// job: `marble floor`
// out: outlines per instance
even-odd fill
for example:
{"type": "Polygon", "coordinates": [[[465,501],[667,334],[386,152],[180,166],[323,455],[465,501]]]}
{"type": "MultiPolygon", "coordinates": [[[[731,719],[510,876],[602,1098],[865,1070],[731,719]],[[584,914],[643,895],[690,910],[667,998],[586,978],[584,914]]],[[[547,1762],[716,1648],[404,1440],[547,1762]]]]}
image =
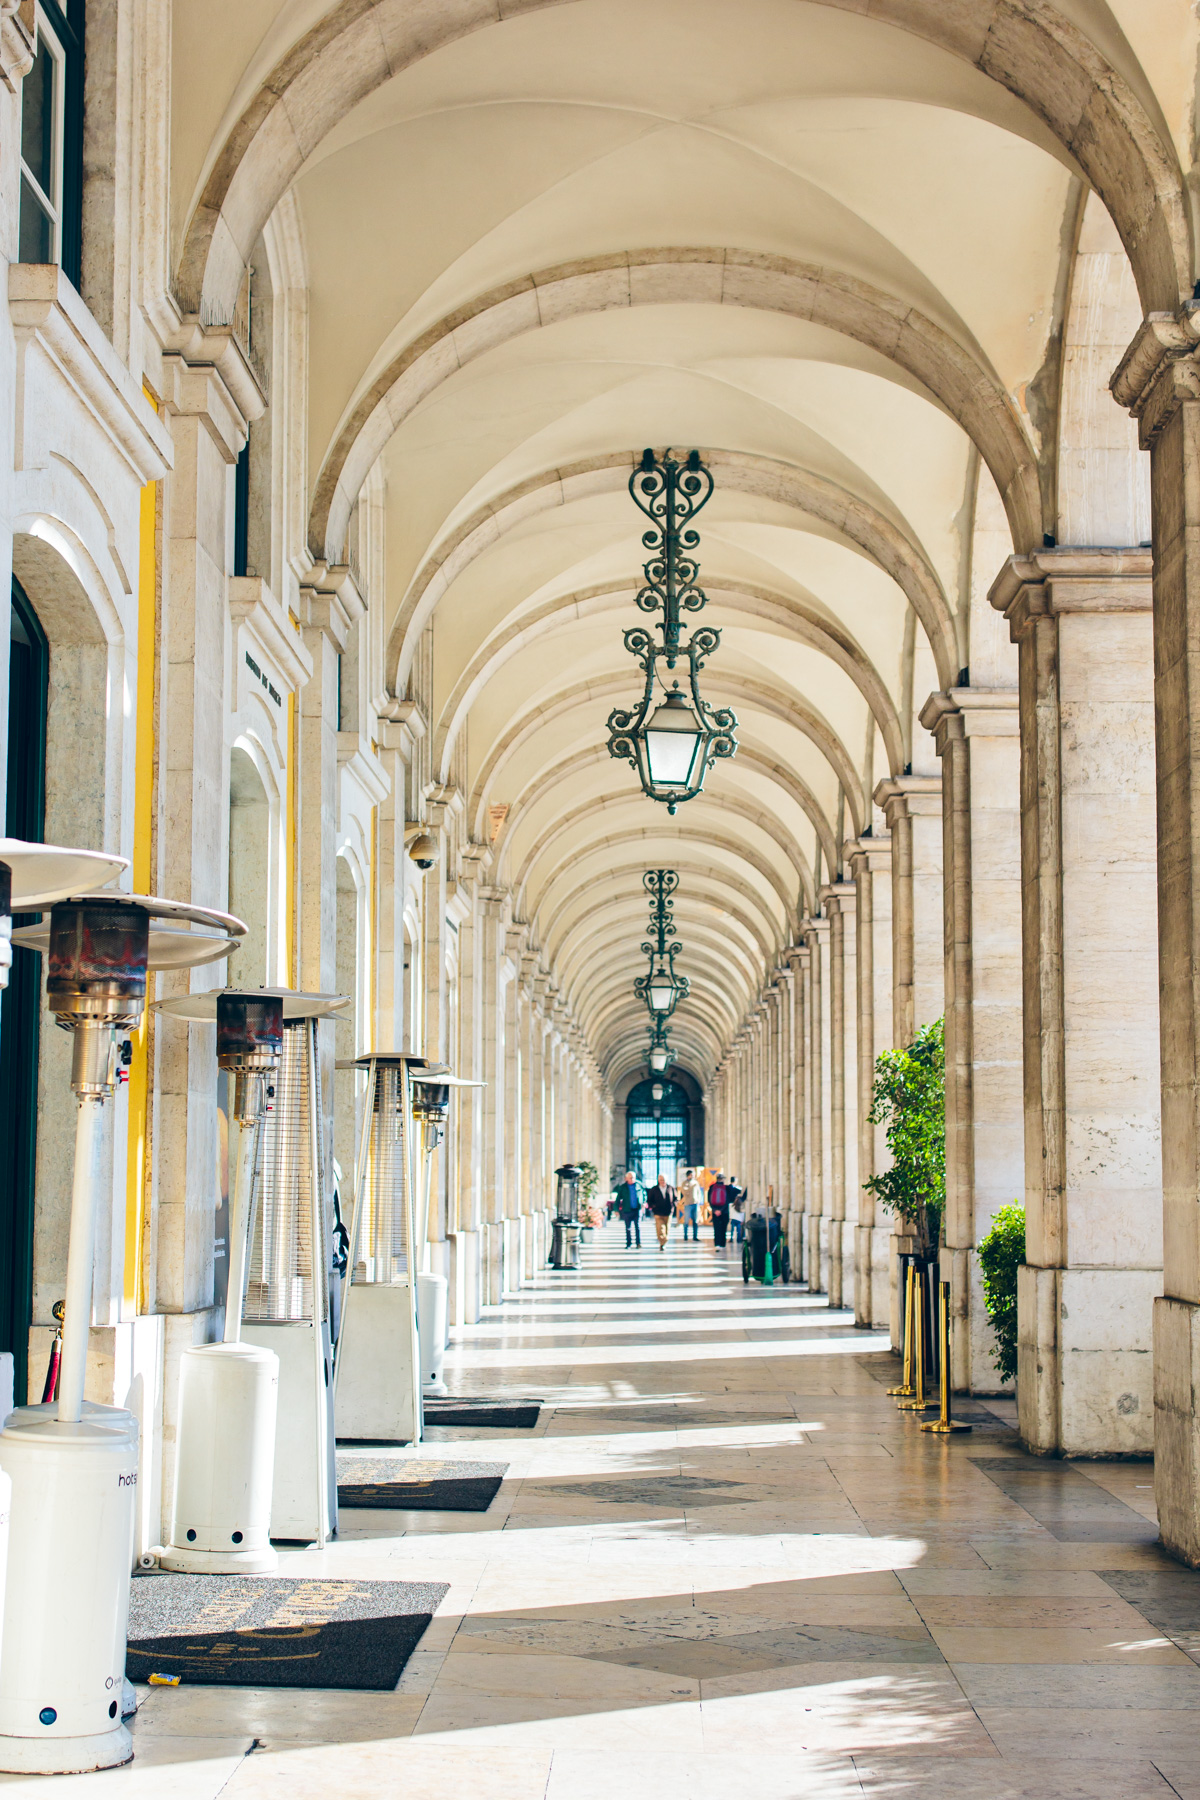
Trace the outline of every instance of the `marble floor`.
{"type": "Polygon", "coordinates": [[[591,1240],[580,1272],[549,1275],[457,1338],[447,1373],[454,1390],[538,1394],[548,1402],[534,1431],[434,1430],[420,1456],[508,1462],[508,1477],[487,1514],[351,1512],[337,1541],[323,1551],[287,1553],[283,1573],[442,1580],[450,1591],[394,1694],[189,1688],[147,1690],[135,1723],[136,1761],[124,1770],[67,1780],[0,1778],[5,1789],[160,1800],[391,1800],[835,1800],[858,1795],[914,1800],[1200,1800],[1200,1580],[1157,1551],[1148,1464],[1054,1464],[1023,1456],[1011,1428],[1012,1403],[969,1404],[973,1432],[947,1441],[923,1435],[884,1393],[897,1368],[883,1340],[799,1289],[743,1287],[736,1258],[700,1243],[626,1251],[615,1224],[591,1240]]]}

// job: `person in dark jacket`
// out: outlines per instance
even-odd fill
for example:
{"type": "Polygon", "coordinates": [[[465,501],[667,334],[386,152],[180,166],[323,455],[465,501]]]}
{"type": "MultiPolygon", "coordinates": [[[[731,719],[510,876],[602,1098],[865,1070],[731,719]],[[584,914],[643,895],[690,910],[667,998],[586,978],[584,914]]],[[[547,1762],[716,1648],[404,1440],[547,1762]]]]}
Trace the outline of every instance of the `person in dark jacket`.
{"type": "Polygon", "coordinates": [[[655,1185],[647,1191],[647,1204],[653,1217],[660,1251],[665,1251],[668,1236],[670,1219],[675,1207],[676,1197],[674,1188],[668,1184],[664,1173],[660,1171],[655,1185]]]}
{"type": "Polygon", "coordinates": [[[718,1170],[715,1178],[708,1191],[707,1202],[712,1221],[714,1236],[714,1247],[725,1247],[729,1220],[729,1199],[730,1189],[722,1172],[718,1170]]]}
{"type": "Polygon", "coordinates": [[[630,1170],[626,1174],[620,1188],[620,1215],[625,1223],[626,1247],[632,1247],[635,1241],[640,1249],[640,1218],[643,1201],[643,1196],[634,1172],[630,1170]]]}

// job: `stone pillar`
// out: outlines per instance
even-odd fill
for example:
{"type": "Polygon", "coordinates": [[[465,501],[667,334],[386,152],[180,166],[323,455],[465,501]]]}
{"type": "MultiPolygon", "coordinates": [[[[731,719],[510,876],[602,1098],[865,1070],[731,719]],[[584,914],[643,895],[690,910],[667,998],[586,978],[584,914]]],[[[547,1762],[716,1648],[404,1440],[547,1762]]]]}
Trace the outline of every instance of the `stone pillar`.
{"type": "Polygon", "coordinates": [[[810,952],[805,946],[794,946],[787,951],[787,960],[793,979],[793,1020],[792,1057],[794,1140],[792,1199],[789,1217],[789,1235],[795,1280],[807,1279],[805,1232],[808,1187],[809,1069],[807,989],[809,977],[810,952]]]}
{"type": "MultiPolygon", "coordinates": [[[[892,844],[893,976],[893,1043],[898,1049],[910,1045],[918,1028],[944,1016],[944,930],[941,778],[924,775],[885,779],[876,786],[874,798],[886,815],[892,844]]],[[[914,1245],[901,1219],[892,1218],[893,1237],[890,1255],[890,1313],[893,1344],[899,1345],[902,1328],[898,1254],[914,1245]]]]}
{"type": "Polygon", "coordinates": [[[826,1273],[822,1265],[821,1250],[822,1230],[827,1234],[828,1226],[821,1223],[826,1214],[827,1171],[825,1149],[828,1139],[826,1124],[826,1097],[828,1081],[828,1059],[824,1053],[829,923],[825,918],[814,918],[804,922],[805,939],[810,952],[809,1061],[809,1164],[810,1174],[806,1236],[806,1275],[811,1292],[827,1292],[826,1273]]]}
{"type": "Polygon", "coordinates": [[[940,1273],[951,1283],[952,1367],[956,1388],[987,1393],[1001,1391],[994,1363],[994,1339],[984,1306],[976,1248],[999,1208],[1024,1193],[1024,1135],[1022,1098],[1021,973],[1020,758],[1017,692],[964,688],[930,696],[919,718],[934,735],[943,770],[946,1099],[946,1208],[940,1273]]]}
{"type": "Polygon", "coordinates": [[[831,1307],[841,1308],[853,1291],[853,1224],[857,1217],[857,1152],[856,987],[854,927],[856,898],[853,883],[839,882],[822,888],[819,898],[829,922],[829,991],[828,1016],[830,1156],[830,1201],[828,1235],[828,1277],[825,1285],[831,1307]]]}
{"type": "Polygon", "coordinates": [[[1152,558],[1149,550],[1058,550],[1010,559],[991,590],[991,602],[1005,616],[1019,649],[1024,993],[1024,1075],[1027,1266],[1020,1271],[1018,1401],[1021,1436],[1036,1452],[1079,1455],[1147,1452],[1152,1446],[1151,1318],[1161,1279],[1156,889],[1157,869],[1154,809],[1152,558]]]}
{"type": "Polygon", "coordinates": [[[863,1184],[887,1165],[885,1128],[868,1122],[876,1057],[892,1045],[892,906],[890,837],[865,836],[848,844],[845,851],[855,880],[856,910],[859,1116],[859,1213],[856,1231],[854,1304],[857,1325],[882,1328],[890,1325],[890,1266],[892,1225],[863,1184]]]}

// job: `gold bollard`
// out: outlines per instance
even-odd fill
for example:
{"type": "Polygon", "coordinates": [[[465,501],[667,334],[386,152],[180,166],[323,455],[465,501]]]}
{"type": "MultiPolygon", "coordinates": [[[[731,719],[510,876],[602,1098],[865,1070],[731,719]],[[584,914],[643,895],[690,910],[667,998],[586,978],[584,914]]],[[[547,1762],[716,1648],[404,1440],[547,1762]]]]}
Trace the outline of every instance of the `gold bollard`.
{"type": "Polygon", "coordinates": [[[939,1281],[940,1373],[940,1416],[937,1420],[921,1423],[921,1430],[946,1435],[956,1432],[967,1432],[972,1429],[971,1425],[953,1420],[951,1416],[951,1387],[949,1321],[949,1282],[939,1281]]]}
{"type": "Polygon", "coordinates": [[[903,1375],[902,1384],[887,1390],[888,1395],[892,1397],[910,1397],[915,1391],[912,1382],[913,1367],[912,1362],[913,1278],[913,1263],[909,1259],[906,1272],[903,1347],[903,1375]]]}
{"type": "Polygon", "coordinates": [[[925,1393],[924,1320],[923,1295],[921,1291],[924,1276],[914,1279],[913,1320],[913,1398],[899,1401],[898,1409],[904,1411],[926,1411],[928,1404],[925,1393]]]}

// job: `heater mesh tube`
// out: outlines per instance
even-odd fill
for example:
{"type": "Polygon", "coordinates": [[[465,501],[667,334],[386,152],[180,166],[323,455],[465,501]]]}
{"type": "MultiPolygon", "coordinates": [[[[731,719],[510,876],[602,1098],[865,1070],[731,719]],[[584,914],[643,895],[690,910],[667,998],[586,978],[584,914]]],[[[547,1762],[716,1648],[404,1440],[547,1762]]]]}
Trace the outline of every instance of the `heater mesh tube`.
{"type": "Polygon", "coordinates": [[[284,1024],[282,1053],[276,1075],[274,1102],[261,1124],[250,1230],[249,1276],[243,1313],[245,1323],[297,1322],[328,1317],[327,1259],[319,1256],[314,1289],[313,1242],[329,1242],[324,1169],[319,1158],[313,1182],[313,1132],[309,1111],[311,1091],[320,1117],[320,1074],[314,1034],[307,1019],[284,1024]],[[320,1213],[317,1233],[313,1232],[312,1208],[315,1185],[320,1213]]]}
{"type": "Polygon", "coordinates": [[[382,1063],[376,1065],[374,1094],[367,1097],[373,1109],[367,1153],[366,1212],[359,1255],[352,1279],[384,1284],[408,1277],[410,1268],[409,1221],[410,1147],[406,1141],[405,1071],[402,1065],[382,1063]]]}

